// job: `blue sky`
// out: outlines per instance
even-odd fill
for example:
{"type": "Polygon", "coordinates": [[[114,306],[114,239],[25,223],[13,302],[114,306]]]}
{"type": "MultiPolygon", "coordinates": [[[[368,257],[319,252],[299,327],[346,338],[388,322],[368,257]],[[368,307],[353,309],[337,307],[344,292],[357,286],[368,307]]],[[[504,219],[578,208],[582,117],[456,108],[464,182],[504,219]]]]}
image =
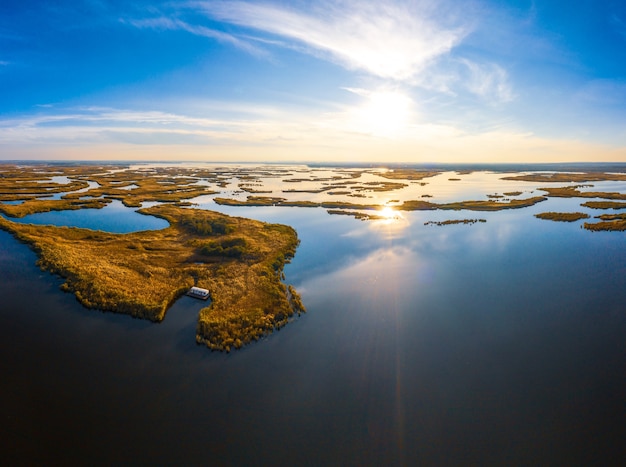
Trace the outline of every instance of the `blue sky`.
{"type": "Polygon", "coordinates": [[[1,3],[0,10],[0,159],[115,159],[241,161],[435,162],[626,161],[626,4],[622,1],[472,1],[456,0],[352,1],[151,1],[50,0],[1,3]]]}

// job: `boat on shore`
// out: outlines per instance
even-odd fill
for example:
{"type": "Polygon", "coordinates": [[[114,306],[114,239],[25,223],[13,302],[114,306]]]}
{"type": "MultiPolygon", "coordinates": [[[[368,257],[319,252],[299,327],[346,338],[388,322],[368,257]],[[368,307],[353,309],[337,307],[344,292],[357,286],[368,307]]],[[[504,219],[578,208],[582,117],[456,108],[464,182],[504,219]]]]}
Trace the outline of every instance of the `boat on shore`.
{"type": "Polygon", "coordinates": [[[204,300],[206,300],[210,297],[210,293],[208,289],[193,286],[190,289],[187,293],[187,295],[192,297],[204,300]]]}

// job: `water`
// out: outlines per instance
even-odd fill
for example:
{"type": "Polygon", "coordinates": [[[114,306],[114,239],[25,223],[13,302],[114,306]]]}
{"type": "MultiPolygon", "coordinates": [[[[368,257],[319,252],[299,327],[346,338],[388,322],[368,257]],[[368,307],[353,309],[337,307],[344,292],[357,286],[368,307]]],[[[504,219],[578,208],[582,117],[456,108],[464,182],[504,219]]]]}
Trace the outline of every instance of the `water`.
{"type": "MultiPolygon", "coordinates": [[[[58,290],[62,279],[37,270],[35,253],[0,230],[1,399],[3,452],[16,452],[23,463],[109,463],[252,465],[609,465],[623,458],[626,332],[626,236],[621,233],[591,233],[578,226],[534,219],[534,212],[571,208],[572,200],[550,200],[532,208],[491,213],[453,212],[413,212],[394,222],[363,222],[344,216],[331,216],[321,209],[291,208],[232,208],[206,203],[202,207],[238,215],[295,226],[302,241],[293,262],[286,267],[287,281],[298,288],[309,312],[267,338],[232,354],[213,353],[194,344],[196,316],[203,303],[183,296],[160,324],[84,309],[73,297],[58,290]],[[484,217],[485,225],[424,226],[424,221],[484,217]]],[[[133,213],[137,222],[150,218],[133,213]]]]}
{"type": "Polygon", "coordinates": [[[151,216],[142,215],[135,210],[127,208],[118,200],[114,200],[101,209],[82,209],[70,211],[52,211],[28,215],[21,218],[11,218],[12,221],[22,223],[30,223],[38,225],[51,225],[77,227],[95,230],[101,230],[116,233],[127,233],[145,230],[158,230],[168,227],[169,223],[165,220],[151,216]]]}

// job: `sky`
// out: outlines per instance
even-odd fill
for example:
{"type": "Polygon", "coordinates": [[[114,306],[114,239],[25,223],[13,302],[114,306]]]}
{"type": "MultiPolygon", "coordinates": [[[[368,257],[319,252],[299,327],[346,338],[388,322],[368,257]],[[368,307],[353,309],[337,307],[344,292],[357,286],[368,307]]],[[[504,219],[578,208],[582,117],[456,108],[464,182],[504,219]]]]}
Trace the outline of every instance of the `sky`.
{"type": "Polygon", "coordinates": [[[230,1],[27,0],[0,3],[0,160],[60,159],[237,162],[434,163],[441,162],[626,162],[626,3],[622,0],[503,0],[404,0],[230,1]]]}

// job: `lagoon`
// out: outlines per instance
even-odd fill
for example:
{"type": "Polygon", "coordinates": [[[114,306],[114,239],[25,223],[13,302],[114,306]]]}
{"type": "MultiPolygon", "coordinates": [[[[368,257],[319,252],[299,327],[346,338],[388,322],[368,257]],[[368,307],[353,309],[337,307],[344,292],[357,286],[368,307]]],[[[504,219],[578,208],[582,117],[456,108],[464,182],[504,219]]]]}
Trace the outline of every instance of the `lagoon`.
{"type": "MultiPolygon", "coordinates": [[[[35,267],[35,254],[0,230],[2,389],[3,442],[25,463],[131,463],[238,465],[463,465],[610,464],[624,456],[623,396],[626,392],[626,306],[626,237],[620,232],[590,232],[579,228],[581,223],[563,224],[533,218],[537,212],[566,210],[580,204],[570,199],[552,199],[527,209],[496,212],[406,212],[397,220],[364,222],[345,216],[333,216],[318,208],[219,206],[204,198],[200,207],[238,216],[293,225],[302,242],[285,275],[301,294],[308,312],[271,336],[231,354],[212,352],[193,343],[197,313],[204,304],[185,296],[177,301],[160,325],[83,308],[73,296],[59,291],[60,279],[35,267]],[[482,217],[486,224],[434,226],[423,222],[482,217]]],[[[106,219],[91,228],[111,229],[106,219]]]]}
{"type": "Polygon", "coordinates": [[[167,227],[169,223],[163,219],[137,213],[135,209],[126,208],[119,200],[114,200],[101,209],[83,209],[72,211],[52,211],[27,215],[22,218],[10,218],[13,222],[28,223],[39,225],[52,225],[84,228],[94,230],[101,230],[114,233],[127,233],[145,230],[159,230],[167,227]]]}

